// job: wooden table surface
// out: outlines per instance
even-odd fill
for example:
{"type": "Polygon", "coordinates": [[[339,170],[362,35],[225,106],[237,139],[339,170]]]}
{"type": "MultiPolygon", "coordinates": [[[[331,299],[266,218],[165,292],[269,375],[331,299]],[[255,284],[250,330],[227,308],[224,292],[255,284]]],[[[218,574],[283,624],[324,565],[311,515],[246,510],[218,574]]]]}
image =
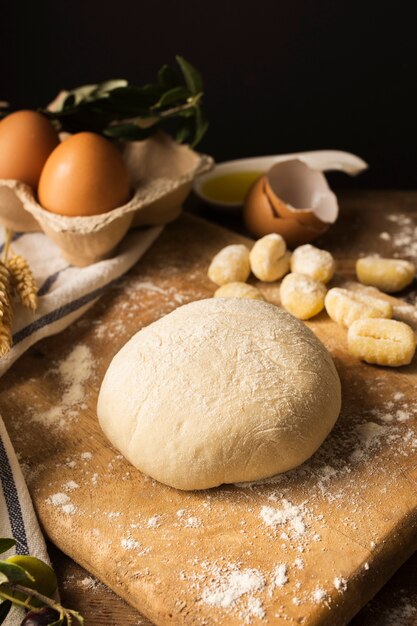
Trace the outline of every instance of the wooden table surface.
{"type": "MultiPolygon", "coordinates": [[[[337,236],[361,238],[364,251],[378,252],[386,256],[395,251],[402,252],[401,256],[412,259],[413,243],[417,241],[413,231],[417,224],[417,192],[367,191],[356,192],[351,191],[338,194],[341,206],[341,219],[347,228],[337,230],[337,236]],[[402,235],[390,240],[385,236],[372,237],[372,241],[367,241],[367,234],[361,230],[361,213],[371,211],[376,215],[381,209],[388,210],[391,215],[397,216],[397,230],[402,235]]],[[[80,611],[86,617],[86,626],[150,626],[150,622],[144,618],[88,573],[51,545],[50,550],[52,560],[58,574],[62,599],[65,604],[80,611]]],[[[351,626],[409,626],[417,624],[417,553],[406,563],[379,593],[351,622],[351,626]]],[[[188,203],[188,209],[225,226],[242,232],[242,227],[239,219],[215,214],[192,199],[188,203]]],[[[326,248],[326,240],[335,243],[331,230],[318,244],[326,248]]],[[[412,302],[414,285],[408,291],[406,298],[412,302]]],[[[380,234],[384,232],[384,224],[382,221],[380,234]]]]}

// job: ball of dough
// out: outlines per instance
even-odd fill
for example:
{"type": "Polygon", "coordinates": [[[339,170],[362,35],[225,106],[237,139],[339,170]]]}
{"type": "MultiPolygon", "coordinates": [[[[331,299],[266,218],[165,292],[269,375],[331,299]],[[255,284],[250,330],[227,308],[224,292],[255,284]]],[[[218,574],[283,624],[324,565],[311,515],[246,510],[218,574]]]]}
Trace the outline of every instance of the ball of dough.
{"type": "Polygon", "coordinates": [[[227,283],[234,282],[246,282],[250,273],[249,250],[244,244],[234,244],[225,247],[216,254],[211,263],[208,270],[208,276],[210,280],[220,286],[227,283]]]}
{"type": "Polygon", "coordinates": [[[250,263],[253,274],[260,280],[267,282],[272,282],[281,278],[289,270],[289,261],[287,269],[283,263],[283,259],[286,252],[286,243],[283,237],[276,233],[271,233],[256,241],[250,252],[250,263]]]}
{"type": "Polygon", "coordinates": [[[159,481],[183,490],[204,489],[227,483],[258,480],[294,468],[314,453],[333,427],[341,408],[341,389],[338,375],[330,355],[311,330],[291,315],[270,303],[245,299],[213,299],[184,305],[135,334],[111,361],[100,390],[97,412],[101,427],[110,441],[137,468],[159,481]]]}

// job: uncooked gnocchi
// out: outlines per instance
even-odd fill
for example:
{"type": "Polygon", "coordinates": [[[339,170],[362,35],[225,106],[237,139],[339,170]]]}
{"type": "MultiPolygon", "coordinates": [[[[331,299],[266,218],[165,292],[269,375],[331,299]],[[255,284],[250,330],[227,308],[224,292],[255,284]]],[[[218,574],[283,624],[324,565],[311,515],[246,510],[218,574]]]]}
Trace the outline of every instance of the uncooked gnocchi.
{"type": "Polygon", "coordinates": [[[400,321],[384,319],[363,319],[353,322],[348,331],[348,347],[350,352],[360,359],[372,364],[396,367],[409,364],[414,356],[416,345],[415,335],[411,327],[400,321]]]}
{"type": "Polygon", "coordinates": [[[271,233],[256,241],[250,252],[250,264],[253,274],[260,280],[267,282],[272,282],[278,280],[289,271],[289,263],[290,255],[286,255],[286,243],[283,237],[276,233],[271,233]]]}
{"type": "Polygon", "coordinates": [[[281,305],[289,312],[299,319],[306,320],[318,314],[324,307],[326,288],[324,284],[314,279],[309,276],[297,273],[290,273],[283,280],[280,287],[280,297],[281,305]]]}
{"type": "Polygon", "coordinates": [[[250,273],[249,250],[245,245],[239,244],[235,244],[224,247],[213,259],[208,270],[208,275],[209,279],[218,285],[221,285],[232,282],[245,282],[248,278],[250,273]]]}
{"type": "Polygon", "coordinates": [[[405,260],[381,258],[376,256],[370,256],[359,259],[356,263],[356,273],[359,280],[362,284],[373,286],[387,293],[392,293],[400,291],[409,285],[414,279],[416,269],[413,263],[405,260]]]}
{"type": "Polygon", "coordinates": [[[261,292],[255,287],[246,283],[242,282],[231,282],[223,285],[216,290],[213,297],[222,298],[245,298],[259,300],[265,300],[261,292]]]}
{"type": "Polygon", "coordinates": [[[341,288],[332,288],[327,293],[325,300],[325,308],[330,317],[337,323],[343,326],[348,327],[357,320],[367,318],[391,318],[393,312],[391,304],[385,300],[362,293],[341,288]]]}
{"type": "Polygon", "coordinates": [[[335,268],[335,263],[332,255],[328,251],[317,248],[310,244],[306,244],[295,249],[291,258],[291,271],[297,273],[305,274],[321,282],[326,283],[330,281],[334,274],[335,268]]]}

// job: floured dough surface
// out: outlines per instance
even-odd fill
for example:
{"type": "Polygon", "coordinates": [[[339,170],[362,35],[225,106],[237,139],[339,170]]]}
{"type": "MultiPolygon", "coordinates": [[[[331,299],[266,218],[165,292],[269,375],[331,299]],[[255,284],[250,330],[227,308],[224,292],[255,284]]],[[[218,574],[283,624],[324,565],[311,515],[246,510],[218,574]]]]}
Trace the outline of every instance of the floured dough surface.
{"type": "Polygon", "coordinates": [[[291,469],[311,456],[333,427],[341,408],[340,381],[332,360],[324,346],[304,324],[274,305],[257,300],[216,298],[194,302],[183,306],[138,332],[125,345],[112,360],[101,386],[97,412],[102,429],[112,443],[137,468],[159,481],[180,489],[204,489],[222,484],[257,480],[291,469]]]}

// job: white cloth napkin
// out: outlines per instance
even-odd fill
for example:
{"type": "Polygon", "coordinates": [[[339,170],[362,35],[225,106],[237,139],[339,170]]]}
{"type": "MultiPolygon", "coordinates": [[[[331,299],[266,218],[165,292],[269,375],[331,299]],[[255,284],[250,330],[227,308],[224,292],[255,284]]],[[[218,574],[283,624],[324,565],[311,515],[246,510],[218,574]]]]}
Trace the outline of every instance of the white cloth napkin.
{"type": "MultiPolygon", "coordinates": [[[[16,234],[12,242],[12,249],[14,253],[24,256],[29,263],[39,288],[39,305],[36,314],[18,304],[14,307],[13,340],[14,345],[8,354],[0,360],[0,376],[4,373],[24,351],[42,338],[58,333],[83,314],[100,296],[107,288],[132,267],[151,245],[161,232],[161,227],[131,230],[118,248],[116,256],[83,268],[72,267],[63,259],[57,246],[43,233],[16,234]]],[[[15,537],[16,547],[0,557],[4,558],[13,554],[30,554],[48,562],[46,547],[34,512],[32,503],[17,459],[3,422],[0,416],[0,537],[15,537]]],[[[18,626],[24,617],[21,609],[13,609],[3,623],[7,626],[18,626]]],[[[3,247],[0,239],[0,255],[3,247]]]]}

